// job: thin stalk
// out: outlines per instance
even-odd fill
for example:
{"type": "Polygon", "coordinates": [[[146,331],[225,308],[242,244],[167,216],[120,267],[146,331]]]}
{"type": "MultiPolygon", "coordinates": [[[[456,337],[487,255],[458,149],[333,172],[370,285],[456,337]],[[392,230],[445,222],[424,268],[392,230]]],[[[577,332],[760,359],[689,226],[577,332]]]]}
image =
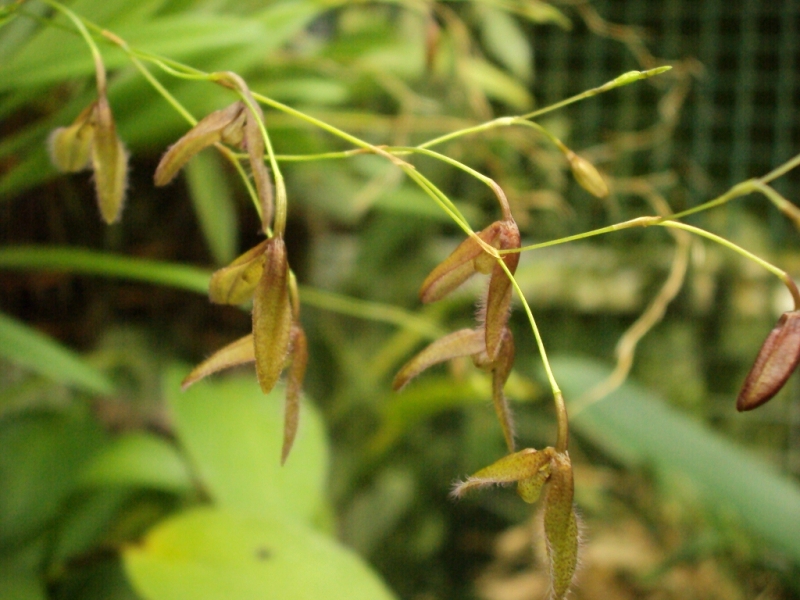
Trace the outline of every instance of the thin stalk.
{"type": "Polygon", "coordinates": [[[53,0],[44,0],[44,2],[67,17],[72,22],[89,47],[95,64],[97,88],[99,96],[105,95],[107,86],[105,69],[102,61],[102,57],[97,46],[82,19],[65,6],[53,0]]]}
{"type": "Polygon", "coordinates": [[[795,310],[800,310],[800,293],[795,283],[787,273],[774,265],[722,237],[697,227],[680,222],[670,221],[661,222],[659,223],[655,222],[651,225],[681,229],[709,239],[755,262],[768,271],[780,279],[788,289],[792,296],[795,310]]]}
{"type": "Polygon", "coordinates": [[[516,292],[522,304],[530,323],[552,392],[557,420],[557,438],[555,448],[557,452],[565,452],[568,446],[569,430],[568,416],[562,392],[559,387],[551,368],[542,338],[531,309],[517,281],[503,260],[498,259],[497,263],[502,267],[516,292]]]}

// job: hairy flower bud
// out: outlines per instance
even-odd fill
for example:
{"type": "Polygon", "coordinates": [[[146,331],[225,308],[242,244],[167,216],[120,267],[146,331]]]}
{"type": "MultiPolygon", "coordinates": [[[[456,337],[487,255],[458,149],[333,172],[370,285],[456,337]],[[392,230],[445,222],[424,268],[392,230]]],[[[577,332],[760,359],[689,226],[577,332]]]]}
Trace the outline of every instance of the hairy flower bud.
{"type": "Polygon", "coordinates": [[[234,145],[239,145],[243,140],[246,115],[245,106],[240,100],[225,108],[212,112],[201,120],[167,150],[159,163],[154,176],[154,182],[156,186],[162,186],[168,184],[191,158],[202,150],[218,142],[224,142],[234,145]]]}
{"type": "Polygon", "coordinates": [[[783,314],[776,325],[767,337],[742,387],[737,399],[737,410],[744,411],[755,409],[770,400],[784,385],[800,361],[800,311],[796,310],[783,314]]]}
{"type": "MultiPolygon", "coordinates": [[[[510,279],[501,265],[495,262],[492,272],[486,299],[485,311],[483,315],[485,325],[486,347],[487,354],[492,361],[496,358],[505,331],[509,316],[513,289],[510,279]]],[[[511,219],[498,222],[501,224],[497,240],[498,247],[504,250],[520,248],[520,236],[518,228],[515,222],[511,219]]],[[[520,257],[519,253],[504,254],[502,260],[509,272],[513,275],[516,270],[520,257]]]]}
{"type": "Polygon", "coordinates": [[[82,111],[70,126],[57,128],[51,134],[48,141],[48,147],[51,159],[54,165],[59,171],[71,173],[80,171],[89,167],[91,163],[91,146],[94,135],[94,124],[92,119],[96,102],[92,104],[82,111]]]}
{"type": "Polygon", "coordinates": [[[128,155],[121,141],[117,135],[115,123],[106,97],[101,95],[95,105],[94,116],[94,134],[91,146],[91,160],[94,172],[96,190],[101,214],[106,223],[111,224],[118,220],[121,214],[124,202],[127,185],[127,167],[128,155]]]}
{"type": "Polygon", "coordinates": [[[284,240],[277,236],[268,240],[265,251],[264,269],[255,290],[253,308],[253,330],[255,349],[256,371],[263,393],[269,393],[277,382],[284,367],[289,350],[292,319],[292,312],[288,285],[289,271],[284,240]]]}
{"type": "Polygon", "coordinates": [[[600,198],[604,198],[610,193],[606,182],[594,165],[586,159],[576,154],[570,150],[566,150],[565,155],[575,179],[578,184],[588,192],[594,196],[600,198]]]}
{"type": "Polygon", "coordinates": [[[569,455],[565,452],[555,454],[551,463],[551,470],[546,493],[544,522],[548,553],[550,560],[550,575],[553,600],[562,600],[570,588],[577,567],[578,547],[579,540],[577,519],[573,504],[574,486],[572,469],[569,455]]]}
{"type": "MultiPolygon", "coordinates": [[[[465,240],[441,263],[430,273],[423,283],[420,289],[420,297],[423,303],[430,303],[441,299],[457,288],[473,275],[481,266],[481,272],[486,272],[485,261],[480,257],[486,253],[477,240],[470,236],[465,240]]],[[[479,238],[493,247],[501,232],[502,222],[495,222],[477,234],[479,238]]],[[[492,265],[495,259],[489,257],[492,265]]]]}

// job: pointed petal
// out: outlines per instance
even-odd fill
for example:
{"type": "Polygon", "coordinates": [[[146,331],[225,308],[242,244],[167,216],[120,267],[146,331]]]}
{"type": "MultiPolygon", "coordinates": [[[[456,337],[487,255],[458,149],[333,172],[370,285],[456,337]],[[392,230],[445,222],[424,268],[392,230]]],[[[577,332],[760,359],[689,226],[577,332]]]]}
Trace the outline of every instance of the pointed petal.
{"type": "Polygon", "coordinates": [[[284,421],[284,432],[281,463],[285,463],[292,448],[297,432],[300,408],[300,399],[308,358],[307,341],[303,330],[299,325],[294,324],[291,331],[291,352],[286,384],[286,397],[284,421]]]}
{"type": "Polygon", "coordinates": [[[117,134],[115,125],[108,101],[105,96],[101,96],[96,103],[94,114],[94,134],[91,146],[92,163],[94,172],[96,190],[101,214],[106,223],[111,224],[119,219],[123,207],[127,185],[127,153],[117,134]]]}
{"type": "Polygon", "coordinates": [[[554,454],[552,447],[547,447],[540,451],[528,448],[506,456],[491,465],[480,470],[455,486],[450,495],[458,498],[470,490],[496,485],[503,485],[518,482],[523,482],[542,477],[541,473],[547,473],[554,454]]]}
{"type": "MultiPolygon", "coordinates": [[[[490,359],[494,360],[497,355],[510,312],[513,287],[510,280],[500,264],[495,264],[490,281],[486,300],[485,319],[486,350],[490,359]]],[[[520,237],[518,227],[513,220],[502,221],[502,228],[498,238],[501,249],[520,248],[520,237]]],[[[520,257],[519,253],[504,254],[503,261],[511,273],[515,273],[520,257]]]]}
{"type": "MultiPolygon", "coordinates": [[[[485,252],[477,241],[471,236],[465,240],[441,263],[430,273],[423,283],[420,290],[420,297],[423,303],[429,303],[441,299],[461,285],[476,272],[476,262],[485,252]]],[[[495,222],[477,235],[488,244],[494,245],[495,241],[500,233],[501,222],[495,222]]],[[[483,262],[479,260],[477,265],[484,266],[483,262]]]]}
{"type": "Polygon", "coordinates": [[[183,391],[196,382],[212,374],[224,369],[255,361],[255,355],[253,338],[253,334],[248,334],[217,351],[210,357],[194,368],[191,372],[183,381],[181,385],[183,391]]]}
{"type": "Polygon", "coordinates": [[[737,410],[742,411],[752,410],[770,400],[784,385],[800,361],[800,311],[792,311],[783,314],[764,342],[754,364],[745,381],[737,399],[737,410]]]}
{"type": "Polygon", "coordinates": [[[553,600],[560,600],[565,597],[572,583],[577,565],[578,543],[579,539],[577,520],[573,505],[574,483],[569,455],[565,453],[555,453],[551,465],[551,472],[547,487],[544,521],[548,552],[551,564],[550,575],[553,600]]]}
{"type": "Polygon", "coordinates": [[[513,366],[515,355],[515,348],[513,336],[510,330],[505,328],[495,365],[492,371],[492,383],[493,403],[504,434],[505,441],[510,452],[514,452],[514,429],[513,416],[507,400],[504,394],[504,386],[509,376],[513,366]]]}
{"type": "Polygon", "coordinates": [[[284,367],[289,348],[291,323],[291,310],[288,286],[288,267],[285,244],[281,237],[272,237],[267,243],[265,252],[264,271],[255,289],[253,309],[253,329],[256,359],[256,369],[260,385],[264,393],[269,393],[276,383],[284,367]]]}
{"type": "Polygon", "coordinates": [[[227,266],[213,273],[209,287],[209,294],[211,302],[223,304],[240,304],[250,299],[263,272],[265,257],[265,250],[269,240],[265,240],[238,257],[227,266]]]}
{"type": "Polygon", "coordinates": [[[258,197],[262,208],[262,229],[266,232],[272,221],[274,204],[272,184],[269,173],[264,161],[265,143],[259,125],[259,120],[263,121],[263,114],[258,104],[254,104],[257,110],[257,116],[248,110],[244,131],[244,140],[258,197]]]}
{"type": "Polygon", "coordinates": [[[200,121],[165,152],[157,168],[154,177],[155,186],[162,186],[168,184],[185,164],[196,154],[207,147],[221,141],[231,143],[242,139],[241,131],[245,117],[244,106],[243,102],[237,102],[227,107],[213,112],[200,121]]]}
{"type": "Polygon", "coordinates": [[[398,373],[393,382],[393,389],[398,390],[405,386],[409,381],[431,366],[459,357],[470,356],[483,350],[483,336],[481,330],[463,329],[447,335],[435,341],[410,360],[398,373]]]}

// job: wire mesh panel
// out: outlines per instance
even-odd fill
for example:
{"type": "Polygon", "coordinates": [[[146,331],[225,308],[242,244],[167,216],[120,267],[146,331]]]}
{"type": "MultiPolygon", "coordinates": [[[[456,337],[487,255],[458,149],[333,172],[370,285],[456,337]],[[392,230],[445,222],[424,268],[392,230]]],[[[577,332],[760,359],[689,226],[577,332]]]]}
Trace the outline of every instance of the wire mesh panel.
{"type": "MultiPolygon", "coordinates": [[[[634,26],[654,55],[669,61],[694,58],[701,64],[676,127],[674,140],[657,148],[649,158],[629,161],[623,175],[671,167],[685,175],[696,203],[747,178],[762,175],[800,151],[800,75],[800,3],[794,1],[732,0],[648,0],[597,0],[591,5],[606,22],[634,26]],[[699,173],[709,176],[709,186],[703,186],[699,173]]],[[[576,19],[574,31],[567,32],[552,28],[536,29],[537,100],[543,105],[599,84],[624,71],[643,67],[620,41],[590,31],[586,23],[576,19]]],[[[579,147],[594,144],[615,132],[646,128],[655,118],[660,95],[657,80],[650,85],[630,86],[592,100],[573,111],[572,143],[579,147]]],[[[794,201],[800,191],[800,175],[793,173],[777,182],[774,187],[794,201]]]]}

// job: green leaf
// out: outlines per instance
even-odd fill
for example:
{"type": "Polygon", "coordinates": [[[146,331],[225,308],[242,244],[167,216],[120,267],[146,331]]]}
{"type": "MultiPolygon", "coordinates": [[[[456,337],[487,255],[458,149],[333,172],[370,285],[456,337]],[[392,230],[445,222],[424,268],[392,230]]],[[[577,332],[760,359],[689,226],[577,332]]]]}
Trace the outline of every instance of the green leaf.
{"type": "MultiPolygon", "coordinates": [[[[776,468],[672,408],[651,392],[629,382],[605,398],[572,415],[571,421],[575,431],[590,439],[619,460],[630,465],[653,466],[665,479],[678,478],[697,491],[709,510],[724,511],[753,534],[800,563],[800,486],[783,475],[776,468]]],[[[581,393],[606,377],[611,370],[595,362],[573,358],[553,359],[553,369],[567,398],[577,398],[581,393]]],[[[735,399],[731,397],[731,412],[735,399]]]]}
{"type": "Polygon", "coordinates": [[[238,223],[236,207],[223,169],[216,153],[204,152],[196,155],[185,167],[190,194],[196,214],[208,246],[216,264],[223,265],[232,261],[236,256],[238,244],[238,223]]]}
{"type": "Polygon", "coordinates": [[[98,394],[110,394],[114,387],[110,380],[101,372],[88,365],[81,357],[52,339],[20,322],[0,313],[0,355],[17,364],[60,383],[88,392],[98,394]]]}
{"type": "Polygon", "coordinates": [[[142,487],[178,493],[185,493],[193,489],[191,476],[184,460],[173,445],[163,439],[152,434],[135,432],[121,436],[110,443],[88,464],[81,474],[80,483],[86,486],[123,486],[142,487]]]}
{"type": "Polygon", "coordinates": [[[222,507],[251,515],[262,516],[278,512],[309,520],[320,515],[325,506],[325,491],[328,451],[322,424],[316,413],[304,402],[295,448],[284,466],[280,465],[282,443],[284,391],[282,384],[266,396],[262,393],[254,374],[200,381],[184,392],[180,392],[181,380],[189,370],[173,367],[165,380],[165,395],[174,414],[176,433],[213,500],[222,507]]]}
{"type": "Polygon", "coordinates": [[[355,555],[337,543],[298,523],[282,519],[279,513],[266,514],[259,518],[237,514],[217,509],[197,509],[182,513],[150,531],[141,544],[127,548],[123,554],[126,570],[136,590],[147,600],[261,600],[268,598],[291,600],[389,600],[394,597],[373,572],[355,555]]]}
{"type": "Polygon", "coordinates": [[[59,511],[62,503],[75,488],[75,480],[78,472],[102,443],[103,435],[92,416],[82,411],[78,414],[26,413],[4,420],[0,429],[0,512],[0,548],[10,539],[14,540],[37,532],[51,521],[59,511]]]}
{"type": "Polygon", "coordinates": [[[528,82],[532,79],[532,47],[525,34],[514,19],[508,13],[486,6],[481,6],[479,13],[482,39],[487,51],[520,80],[528,82]]]}

